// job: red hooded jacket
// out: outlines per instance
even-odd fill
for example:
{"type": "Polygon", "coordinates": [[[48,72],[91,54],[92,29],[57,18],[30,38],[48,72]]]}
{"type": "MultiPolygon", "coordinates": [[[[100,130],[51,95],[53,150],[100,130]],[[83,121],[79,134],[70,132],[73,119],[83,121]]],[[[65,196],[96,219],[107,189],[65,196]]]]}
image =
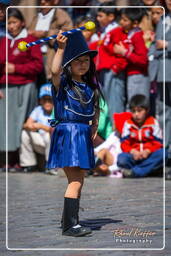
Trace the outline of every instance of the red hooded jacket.
{"type": "Polygon", "coordinates": [[[134,122],[132,118],[127,120],[124,124],[123,131],[122,129],[121,144],[121,148],[123,152],[128,152],[128,153],[133,149],[137,149],[138,151],[142,151],[146,149],[148,149],[152,152],[154,152],[159,149],[163,147],[162,142],[162,136],[158,121],[154,118],[151,116],[149,116],[141,127],[138,127],[134,122]]]}

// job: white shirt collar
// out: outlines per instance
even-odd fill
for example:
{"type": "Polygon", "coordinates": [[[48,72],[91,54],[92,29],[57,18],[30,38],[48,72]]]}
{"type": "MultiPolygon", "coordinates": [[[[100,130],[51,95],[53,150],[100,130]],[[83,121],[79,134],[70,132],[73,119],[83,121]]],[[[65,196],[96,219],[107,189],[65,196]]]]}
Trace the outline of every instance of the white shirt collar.
{"type": "Polygon", "coordinates": [[[45,19],[50,18],[54,15],[55,9],[53,9],[55,8],[51,9],[48,13],[44,15],[40,12],[39,11],[38,18],[45,19]]]}
{"type": "Polygon", "coordinates": [[[28,36],[28,32],[27,32],[26,28],[23,28],[19,34],[15,37],[14,37],[8,33],[7,34],[8,39],[11,39],[11,42],[10,47],[14,47],[13,46],[15,42],[15,40],[21,39],[22,38],[26,38],[28,36]]]}

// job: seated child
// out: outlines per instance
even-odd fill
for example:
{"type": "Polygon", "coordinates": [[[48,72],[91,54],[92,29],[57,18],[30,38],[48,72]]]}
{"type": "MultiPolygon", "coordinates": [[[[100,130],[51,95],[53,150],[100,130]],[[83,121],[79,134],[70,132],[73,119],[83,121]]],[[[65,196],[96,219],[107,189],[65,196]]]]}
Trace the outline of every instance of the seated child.
{"type": "Polygon", "coordinates": [[[110,175],[110,177],[117,177],[121,178],[122,176],[120,169],[117,165],[117,157],[119,153],[121,153],[120,145],[120,141],[118,137],[119,136],[116,136],[115,132],[112,132],[108,138],[101,144],[97,147],[96,147],[94,151],[97,158],[96,167],[94,170],[94,176],[105,176],[110,175]]]}
{"type": "Polygon", "coordinates": [[[119,154],[117,163],[119,167],[123,168],[123,176],[128,178],[133,177],[142,177],[147,175],[151,173],[155,169],[162,167],[163,163],[163,152],[162,137],[160,128],[157,120],[153,117],[149,115],[149,101],[144,95],[138,94],[132,97],[129,104],[130,109],[132,113],[132,118],[128,119],[124,124],[121,137],[121,148],[123,153],[119,154]]]}
{"type": "MultiPolygon", "coordinates": [[[[50,142],[50,136],[51,128],[48,122],[48,119],[50,119],[53,108],[52,98],[51,91],[51,84],[45,84],[41,86],[39,95],[40,105],[36,107],[35,108],[30,115],[26,122],[24,123],[21,137],[20,158],[20,164],[23,168],[25,172],[34,170],[37,164],[36,153],[38,153],[44,155],[47,162],[49,152],[50,142]]],[[[50,170],[53,172],[50,174],[55,174],[55,170],[50,170]]]]}

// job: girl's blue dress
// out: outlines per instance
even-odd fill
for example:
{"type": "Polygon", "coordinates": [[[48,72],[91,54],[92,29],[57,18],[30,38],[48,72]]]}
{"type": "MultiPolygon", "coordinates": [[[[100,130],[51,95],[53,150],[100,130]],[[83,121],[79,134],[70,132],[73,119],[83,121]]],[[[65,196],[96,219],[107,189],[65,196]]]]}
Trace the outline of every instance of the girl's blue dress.
{"type": "Polygon", "coordinates": [[[54,86],[52,86],[52,94],[54,105],[55,121],[57,121],[57,124],[51,138],[51,144],[47,166],[48,169],[59,167],[79,167],[83,169],[90,169],[94,168],[95,163],[94,158],[94,153],[93,144],[91,138],[91,128],[88,122],[93,119],[95,113],[94,110],[94,92],[87,84],[74,81],[74,82],[79,90],[83,95],[84,104],[80,103],[79,97],[74,92],[67,83],[66,79],[62,76],[60,88],[57,93],[54,86]]]}

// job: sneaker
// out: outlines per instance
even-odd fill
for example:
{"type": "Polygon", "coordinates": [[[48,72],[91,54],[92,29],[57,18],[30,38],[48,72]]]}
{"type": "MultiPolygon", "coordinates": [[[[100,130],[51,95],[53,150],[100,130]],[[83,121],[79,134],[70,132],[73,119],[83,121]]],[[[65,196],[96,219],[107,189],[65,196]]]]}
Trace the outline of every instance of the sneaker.
{"type": "Polygon", "coordinates": [[[123,178],[123,173],[120,171],[112,171],[110,175],[109,176],[109,177],[114,178],[123,178]]]}
{"type": "Polygon", "coordinates": [[[21,172],[22,171],[22,167],[17,164],[13,165],[15,166],[8,166],[8,172],[12,173],[21,172]]]}
{"type": "Polygon", "coordinates": [[[53,175],[57,175],[58,173],[59,172],[55,169],[46,169],[45,172],[45,174],[53,175]]]}
{"type": "Polygon", "coordinates": [[[171,180],[171,168],[166,167],[165,178],[167,180],[171,180]]]}
{"type": "Polygon", "coordinates": [[[122,169],[123,178],[131,178],[135,177],[134,172],[130,169],[122,169]]]}
{"type": "Polygon", "coordinates": [[[26,166],[28,167],[23,167],[22,170],[24,173],[31,173],[35,171],[36,171],[36,166],[26,166]]]}

